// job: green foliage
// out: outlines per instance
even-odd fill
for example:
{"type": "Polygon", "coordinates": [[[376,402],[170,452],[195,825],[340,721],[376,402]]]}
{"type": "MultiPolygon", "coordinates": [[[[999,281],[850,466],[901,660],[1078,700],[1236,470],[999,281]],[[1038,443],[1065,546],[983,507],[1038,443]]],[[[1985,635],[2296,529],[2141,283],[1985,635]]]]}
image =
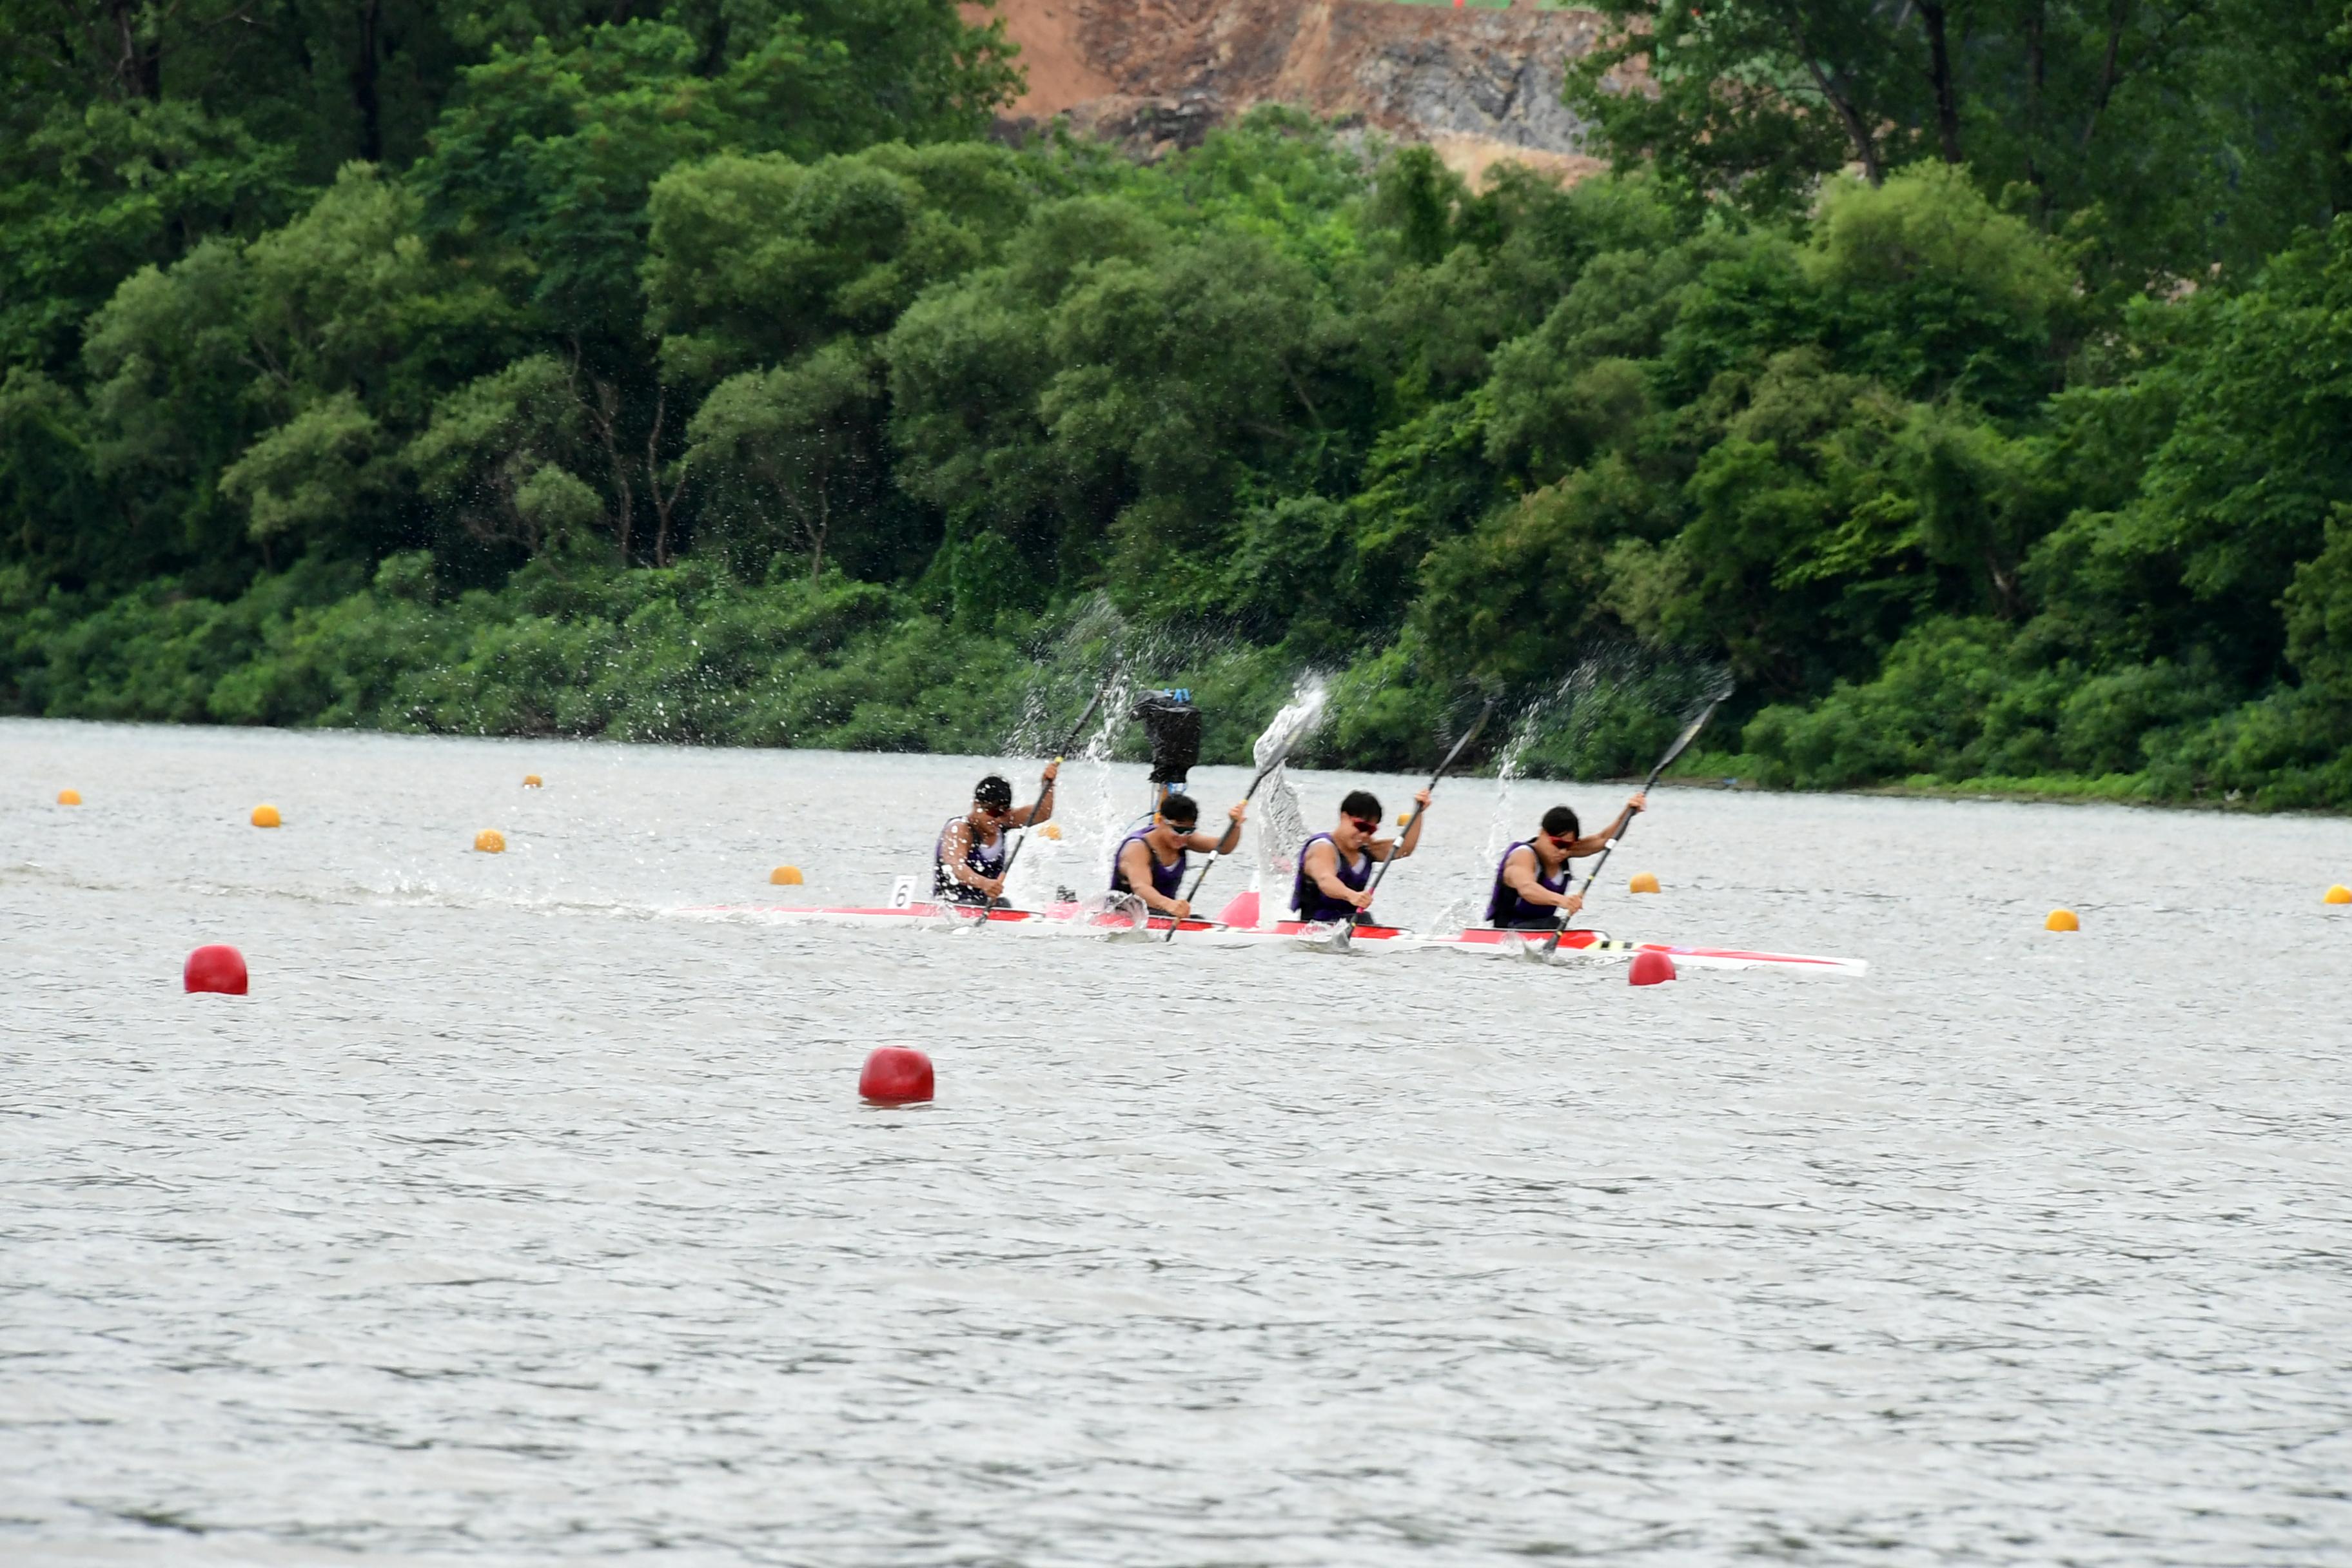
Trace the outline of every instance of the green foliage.
{"type": "Polygon", "coordinates": [[[235,601],[184,596],[163,583],[68,619],[43,608],[16,620],[0,678],[19,705],[74,717],[365,726],[414,731],[572,735],[726,743],[991,749],[1001,737],[1004,713],[1017,710],[1025,665],[1011,644],[960,635],[880,586],[829,577],[752,585],[709,563],[581,578],[533,564],[499,591],[443,595],[428,555],[389,556],[363,587],[314,567],[262,578],[235,601]]]}
{"type": "MultiPolygon", "coordinates": [[[[1304,665],[1338,678],[1320,761],[1417,766],[1471,691],[1530,697],[1603,649],[1643,645],[1738,676],[1738,770],[1803,787],[2028,780],[2136,798],[2352,805],[2352,219],[2344,219],[2352,35],[2297,7],[2055,0],[1603,5],[1634,30],[1589,61],[1571,90],[1624,169],[1565,189],[1508,169],[1474,189],[1427,148],[1390,149],[1272,107],[1150,165],[1058,135],[1016,149],[978,136],[1015,81],[1001,29],[970,27],[951,0],[798,0],[790,9],[685,0],[653,16],[543,0],[466,9],[383,0],[358,13],[244,7],[258,29],[231,51],[214,0],[150,15],[127,51],[92,46],[94,11],[1,0],[0,448],[0,700],[16,710],[121,717],[912,747],[993,745],[1034,672],[1027,640],[1110,604],[1154,634],[1213,706],[1212,753],[1233,756],[1304,665]]],[[[1538,769],[1637,767],[1673,728],[1671,680],[1604,681],[1528,758],[1538,769]]]]}
{"type": "Polygon", "coordinates": [[[1851,165],[1872,185],[1924,157],[1965,169],[1981,191],[2069,241],[2095,295],[2128,292],[2156,279],[2203,276],[2210,265],[2249,266],[2347,205],[2352,176],[2342,154],[2352,123],[2340,6],[2228,0],[2185,7],[2160,0],[1926,0],[1896,6],[1851,0],[1595,0],[1619,29],[1571,70],[1569,96],[1622,167],[1653,166],[1690,199],[1780,216],[1807,206],[1822,180],[1851,165]]]}
{"type": "Polygon", "coordinates": [[[196,103],[168,101],[57,103],[11,155],[0,156],[0,364],[23,364],[59,374],[70,370],[82,322],[125,277],[143,266],[167,264],[202,236],[252,234],[291,215],[298,204],[290,150],[257,140],[237,120],[213,116],[196,103]]]}

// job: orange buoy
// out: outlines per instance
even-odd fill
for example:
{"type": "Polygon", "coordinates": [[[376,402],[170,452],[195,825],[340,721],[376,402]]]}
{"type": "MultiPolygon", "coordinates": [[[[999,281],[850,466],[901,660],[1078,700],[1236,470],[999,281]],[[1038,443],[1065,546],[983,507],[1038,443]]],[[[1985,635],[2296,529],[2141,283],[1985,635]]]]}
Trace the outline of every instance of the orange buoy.
{"type": "Polygon", "coordinates": [[[1060,826],[1055,824],[1048,823],[1039,829],[1040,836],[1048,839],[1059,841],[1063,836],[1060,826]]]}
{"type": "Polygon", "coordinates": [[[1654,874],[1643,871],[1633,876],[1629,881],[1629,891],[1637,894],[1644,893],[1656,894],[1661,892],[1660,883],[1654,874]]]}
{"type": "Polygon", "coordinates": [[[2352,904],[2352,889],[2340,883],[2330,887],[2324,895],[2323,902],[2332,905],[2342,905],[2352,904]]]}
{"type": "Polygon", "coordinates": [[[1663,952],[1645,949],[1635,953],[1629,974],[1629,983],[1635,986],[1654,985],[1675,979],[1678,974],[1671,957],[1663,952]]]}
{"type": "Polygon", "coordinates": [[[2079,931],[2081,923],[2076,914],[2070,910],[2062,908],[2052,910],[2045,921],[2045,930],[2052,931],[2079,931]]]}
{"type": "Polygon", "coordinates": [[[770,880],[772,885],[787,886],[800,886],[804,884],[804,876],[797,866],[787,864],[776,867],[771,873],[770,880]]]}
{"type": "Polygon", "coordinates": [[[253,826],[264,828],[277,828],[282,825],[282,819],[278,809],[273,805],[265,803],[255,807],[251,813],[250,821],[253,826]]]}
{"type": "Polygon", "coordinates": [[[225,944],[207,944],[191,952],[184,967],[184,989],[189,993],[208,993],[240,995],[248,994],[248,971],[245,961],[237,948],[225,944]]]}
{"type": "Polygon", "coordinates": [[[911,1047],[892,1046],[876,1048],[866,1058],[860,1075],[858,1092],[866,1100],[879,1104],[902,1104],[932,1100],[934,1094],[934,1074],[931,1061],[921,1052],[911,1047]]]}
{"type": "Polygon", "coordinates": [[[525,774],[522,784],[522,787],[535,789],[543,787],[543,781],[541,775],[534,773],[525,774]]]}
{"type": "Polygon", "coordinates": [[[1238,929],[1255,929],[1261,917],[1260,894],[1255,890],[1245,890],[1235,895],[1220,912],[1217,919],[1223,924],[1238,929]]]}
{"type": "Polygon", "coordinates": [[[473,846],[475,851],[486,853],[502,853],[506,848],[506,842],[502,833],[498,829],[485,828],[477,834],[473,846]]]}
{"type": "Polygon", "coordinates": [[[82,805],[82,798],[77,790],[68,788],[60,791],[57,797],[57,805],[69,806],[82,805]]]}

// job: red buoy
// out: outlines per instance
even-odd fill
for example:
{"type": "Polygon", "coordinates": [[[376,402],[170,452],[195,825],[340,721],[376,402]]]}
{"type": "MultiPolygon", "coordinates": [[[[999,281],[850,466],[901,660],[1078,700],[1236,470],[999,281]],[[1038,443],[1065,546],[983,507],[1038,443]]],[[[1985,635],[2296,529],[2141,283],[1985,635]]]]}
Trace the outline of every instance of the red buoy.
{"type": "Polygon", "coordinates": [[[1636,953],[1632,963],[1629,977],[1630,984],[1638,986],[1658,984],[1676,978],[1676,969],[1670,956],[1664,952],[1654,950],[1643,950],[1636,953]]]}
{"type": "Polygon", "coordinates": [[[868,1101],[883,1104],[902,1104],[933,1100],[934,1078],[932,1064],[922,1052],[907,1047],[882,1047],[874,1050],[864,1064],[859,1081],[859,1094],[868,1101]]]}
{"type": "Polygon", "coordinates": [[[246,962],[237,948],[225,944],[208,944],[195,949],[188,957],[183,973],[185,992],[245,995],[248,990],[248,974],[246,962]]]}
{"type": "Polygon", "coordinates": [[[1260,896],[1256,890],[1246,890],[1236,895],[1223,909],[1216,919],[1224,925],[1239,929],[1255,929],[1260,919],[1260,896]]]}

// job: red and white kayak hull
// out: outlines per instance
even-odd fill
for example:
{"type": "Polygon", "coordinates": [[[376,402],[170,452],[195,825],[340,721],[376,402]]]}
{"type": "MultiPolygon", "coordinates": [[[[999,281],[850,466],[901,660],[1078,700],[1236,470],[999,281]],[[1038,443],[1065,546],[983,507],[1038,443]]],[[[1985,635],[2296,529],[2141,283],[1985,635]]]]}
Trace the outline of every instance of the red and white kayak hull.
{"type": "Polygon", "coordinates": [[[1544,952],[1551,932],[1475,927],[1450,935],[1423,939],[1422,945],[1505,956],[1518,956],[1560,963],[1629,960],[1644,950],[1669,955],[1679,968],[1764,969],[1798,973],[1866,974],[1869,963],[1859,959],[1612,940],[1598,931],[1570,930],[1549,952],[1544,952]]]}
{"type": "MultiPolygon", "coordinates": [[[[1453,951],[1570,963],[1627,961],[1642,950],[1665,952],[1679,967],[1766,970],[1854,975],[1867,973],[1867,962],[1853,959],[1611,940],[1600,931],[1571,930],[1549,954],[1543,950],[1550,932],[1478,928],[1428,937],[1403,928],[1360,924],[1349,935],[1349,946],[1388,951],[1453,951]]],[[[984,926],[1012,933],[1117,939],[1165,938],[1171,922],[1164,915],[1139,921],[1129,911],[1079,904],[1056,904],[1036,910],[918,902],[899,906],[803,907],[755,905],[696,907],[680,913],[756,920],[776,923],[954,929],[984,926]]],[[[1176,927],[1175,939],[1190,945],[1250,946],[1283,943],[1312,947],[1333,947],[1336,926],[1289,921],[1247,928],[1190,918],[1176,927]]]]}

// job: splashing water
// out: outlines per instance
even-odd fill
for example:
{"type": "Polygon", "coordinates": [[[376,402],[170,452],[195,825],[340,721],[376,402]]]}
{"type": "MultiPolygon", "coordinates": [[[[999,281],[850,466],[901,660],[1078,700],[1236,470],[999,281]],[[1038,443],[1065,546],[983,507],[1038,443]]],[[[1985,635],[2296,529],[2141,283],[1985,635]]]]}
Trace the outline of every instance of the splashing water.
{"type": "Polygon", "coordinates": [[[1296,745],[1320,724],[1329,698],[1329,682],[1324,676],[1311,673],[1301,678],[1294,689],[1293,700],[1278,711],[1253,744],[1253,761],[1260,770],[1280,762],[1296,745]]]}
{"type": "Polygon", "coordinates": [[[1270,892],[1285,897],[1295,872],[1298,852],[1307,836],[1298,793],[1286,776],[1286,756],[1295,746],[1322,722],[1331,692],[1328,679],[1310,673],[1295,687],[1293,701],[1279,712],[1254,745],[1254,761],[1259,768],[1272,766],[1257,790],[1256,854],[1252,886],[1263,898],[1270,892]]]}
{"type": "MultiPolygon", "coordinates": [[[[1600,758],[1594,741],[1604,721],[1631,710],[1664,714],[1681,713],[1728,686],[1727,674],[1718,665],[1629,644],[1611,643],[1586,652],[1557,683],[1530,699],[1522,708],[1497,757],[1498,788],[1485,839],[1483,860],[1498,863],[1507,844],[1516,841],[1528,806],[1517,784],[1528,777],[1590,780],[1600,758]]],[[[1465,919],[1474,912],[1467,900],[1448,904],[1442,912],[1441,922],[1465,919]]],[[[1483,908],[1484,888],[1472,897],[1483,908]]]]}
{"type": "MultiPolygon", "coordinates": [[[[1038,755],[1061,742],[1066,723],[1098,689],[1102,694],[1099,721],[1084,747],[1064,765],[1056,818],[1064,837],[1034,842],[1013,872],[1014,901],[1036,908],[1063,887],[1087,897],[1106,888],[1115,847],[1138,822],[1145,802],[1116,794],[1109,763],[1122,755],[1132,759],[1141,733],[1128,722],[1132,705],[1148,689],[1185,682],[1185,672],[1202,670],[1237,645],[1216,632],[1137,626],[1101,594],[1082,603],[1054,636],[1028,650],[1036,674],[1024,696],[1022,715],[1003,744],[1011,754],[1038,755]]],[[[1275,722],[1292,715],[1297,700],[1275,722]]]]}

